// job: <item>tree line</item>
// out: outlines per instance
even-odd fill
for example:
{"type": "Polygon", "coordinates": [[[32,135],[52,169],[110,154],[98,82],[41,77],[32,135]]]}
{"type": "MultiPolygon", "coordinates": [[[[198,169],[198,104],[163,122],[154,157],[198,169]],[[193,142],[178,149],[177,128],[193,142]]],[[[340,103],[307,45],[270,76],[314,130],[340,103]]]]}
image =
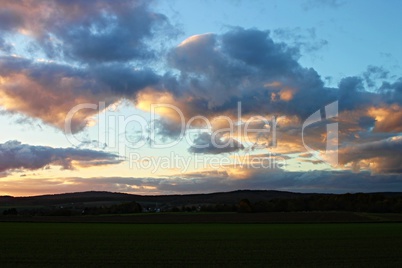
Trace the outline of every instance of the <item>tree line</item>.
{"type": "Polygon", "coordinates": [[[269,200],[261,200],[253,202],[249,201],[250,199],[245,198],[236,203],[230,204],[224,204],[220,203],[214,204],[205,204],[197,206],[193,205],[184,205],[180,207],[174,207],[169,210],[171,212],[255,212],[287,212],[310,211],[338,211],[361,212],[392,213],[402,213],[402,196],[389,197],[382,194],[372,194],[359,193],[355,194],[315,194],[294,198],[277,198],[269,200]]]}
{"type": "MultiPolygon", "coordinates": [[[[164,205],[160,211],[169,212],[236,212],[247,213],[270,212],[287,212],[310,211],[339,211],[362,212],[389,213],[402,213],[402,196],[393,196],[375,193],[372,194],[359,193],[355,194],[314,194],[293,198],[277,198],[269,200],[262,200],[251,202],[246,197],[238,202],[235,199],[232,203],[198,204],[173,206],[164,205]]],[[[134,201],[106,206],[95,206],[85,207],[85,205],[81,205],[69,207],[63,207],[59,206],[25,209],[10,208],[3,211],[2,215],[57,216],[86,215],[117,214],[138,213],[143,211],[142,205],[134,201]]]]}
{"type": "Polygon", "coordinates": [[[309,211],[339,211],[362,212],[391,213],[402,213],[402,196],[394,197],[388,197],[382,194],[369,194],[359,193],[357,194],[351,194],[323,195],[319,194],[306,197],[302,197],[287,199],[274,199],[267,201],[259,201],[252,203],[247,199],[241,200],[238,205],[238,212],[286,212],[309,211]]]}
{"type": "Polygon", "coordinates": [[[92,207],[73,206],[67,207],[61,206],[45,207],[39,208],[21,209],[11,208],[4,210],[2,214],[5,216],[17,215],[32,216],[62,216],[85,215],[91,215],[114,214],[125,214],[138,213],[142,212],[142,208],[140,204],[136,202],[132,201],[108,206],[90,206],[92,207]]]}

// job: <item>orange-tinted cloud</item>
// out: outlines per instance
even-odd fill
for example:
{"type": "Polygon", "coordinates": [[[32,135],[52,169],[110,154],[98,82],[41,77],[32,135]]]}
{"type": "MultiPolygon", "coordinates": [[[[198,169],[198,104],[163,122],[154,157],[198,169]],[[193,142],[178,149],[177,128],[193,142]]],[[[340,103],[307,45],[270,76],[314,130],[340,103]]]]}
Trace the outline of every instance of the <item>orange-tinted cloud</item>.
{"type": "Polygon", "coordinates": [[[402,173],[402,156],[400,153],[402,150],[402,136],[396,136],[391,138],[354,145],[344,147],[339,150],[339,162],[341,165],[348,166],[356,171],[359,171],[363,169],[370,170],[376,173],[402,173]]]}
{"type": "Polygon", "coordinates": [[[394,104],[395,105],[388,106],[376,107],[372,107],[368,110],[368,114],[376,120],[375,125],[374,131],[379,132],[402,132],[402,107],[398,105],[394,104]]]}
{"type": "Polygon", "coordinates": [[[279,93],[280,99],[284,101],[289,101],[293,99],[294,91],[293,89],[289,88],[286,88],[282,89],[279,93]]]}
{"type": "Polygon", "coordinates": [[[158,77],[150,71],[133,70],[123,66],[115,66],[109,65],[107,69],[99,67],[92,69],[80,68],[48,62],[35,62],[24,58],[8,57],[0,57],[0,106],[4,107],[6,111],[13,113],[21,113],[29,117],[39,119],[48,124],[64,130],[65,122],[70,111],[79,104],[92,104],[94,108],[77,109],[71,123],[72,133],[78,132],[85,128],[90,117],[98,113],[102,102],[107,107],[125,97],[134,99],[136,92],[146,86],[158,82],[158,77]]]}

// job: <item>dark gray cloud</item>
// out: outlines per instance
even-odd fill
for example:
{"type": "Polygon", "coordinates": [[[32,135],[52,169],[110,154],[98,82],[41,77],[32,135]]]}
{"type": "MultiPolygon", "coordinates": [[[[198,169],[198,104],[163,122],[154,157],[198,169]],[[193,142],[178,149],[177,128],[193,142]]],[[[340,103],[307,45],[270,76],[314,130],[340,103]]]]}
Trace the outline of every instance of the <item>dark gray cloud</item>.
{"type": "Polygon", "coordinates": [[[222,49],[228,56],[245,64],[251,67],[256,67],[262,70],[265,76],[271,77],[288,75],[292,73],[293,70],[299,66],[297,62],[299,55],[299,50],[290,47],[283,43],[276,43],[269,37],[269,31],[262,31],[255,29],[248,29],[236,28],[222,35],[222,49]]]}
{"type": "Polygon", "coordinates": [[[370,65],[366,68],[368,69],[363,73],[363,76],[366,82],[368,87],[373,87],[377,84],[374,83],[379,80],[383,80],[387,79],[389,75],[389,71],[385,69],[382,67],[370,65]]]}
{"type": "Polygon", "coordinates": [[[95,67],[88,68],[90,72],[96,80],[105,85],[106,85],[115,96],[133,99],[135,98],[135,93],[142,89],[146,88],[148,86],[155,86],[161,81],[161,77],[155,73],[152,69],[147,68],[141,69],[137,68],[136,70],[133,66],[118,64],[108,64],[104,65],[98,65],[95,67]]]}
{"type": "MultiPolygon", "coordinates": [[[[64,54],[74,59],[85,62],[92,62],[129,61],[135,59],[147,59],[155,57],[155,53],[146,41],[152,38],[157,27],[169,26],[168,20],[164,15],[152,12],[149,8],[149,1],[124,1],[113,3],[106,1],[98,1],[98,8],[94,10],[90,10],[93,14],[88,17],[83,16],[72,20],[67,24],[62,20],[55,18],[56,23],[53,32],[65,45],[63,49],[64,54]]],[[[68,6],[63,10],[62,18],[68,17],[71,7],[71,3],[67,2],[63,6],[68,6]]]]}
{"type": "Polygon", "coordinates": [[[19,26],[23,24],[23,18],[18,14],[18,10],[10,8],[3,0],[2,5],[5,4],[3,8],[0,11],[0,30],[3,31],[10,31],[17,30],[19,26]]]}
{"type": "Polygon", "coordinates": [[[383,81],[382,85],[380,86],[379,91],[384,97],[385,100],[387,104],[401,104],[402,102],[402,77],[399,78],[399,79],[394,82],[383,81]]]}
{"type": "Polygon", "coordinates": [[[363,84],[363,79],[360,77],[354,76],[352,77],[346,77],[341,80],[339,84],[339,105],[341,110],[352,110],[377,104],[380,102],[379,96],[377,94],[366,91],[363,84]]]}
{"type": "Polygon", "coordinates": [[[87,167],[101,165],[109,165],[118,164],[122,162],[117,155],[105,152],[85,149],[63,148],[55,148],[43,146],[35,146],[29,145],[16,141],[9,141],[3,144],[0,144],[0,172],[10,171],[18,169],[36,170],[50,166],[59,166],[64,169],[74,169],[73,161],[77,165],[83,167],[87,167]]]}
{"type": "Polygon", "coordinates": [[[152,1],[139,0],[133,1],[121,1],[113,2],[102,0],[97,0],[89,2],[75,1],[60,1],[56,0],[46,1],[41,0],[37,1],[27,0],[22,4],[18,1],[4,0],[2,4],[2,9],[0,13],[0,30],[13,34],[17,30],[23,30],[31,34],[34,39],[33,45],[44,52],[49,58],[65,58],[74,60],[84,63],[115,62],[124,62],[154,58],[157,54],[152,45],[155,35],[170,34],[176,32],[168,21],[167,17],[151,10],[150,5],[152,1]]]}
{"type": "MultiPolygon", "coordinates": [[[[211,113],[217,113],[235,109],[238,101],[243,101],[243,113],[278,113],[296,115],[305,117],[330,102],[336,100],[337,94],[335,89],[325,88],[321,78],[314,69],[304,68],[298,63],[299,53],[298,49],[289,47],[284,43],[278,43],[274,42],[267,31],[252,29],[235,28],[222,35],[208,34],[191,37],[175,48],[170,52],[168,57],[170,65],[180,71],[182,76],[178,79],[180,86],[184,89],[172,91],[192,96],[192,102],[206,102],[211,113]],[[269,86],[276,82],[277,86],[269,86]]],[[[199,105],[191,105],[195,107],[199,105]]]]}
{"type": "Polygon", "coordinates": [[[152,121],[153,126],[153,130],[157,136],[158,137],[163,139],[161,140],[168,138],[172,139],[178,137],[181,133],[182,135],[182,126],[175,121],[173,121],[167,118],[161,117],[163,118],[158,119],[153,122],[152,121]]]}
{"type": "Polygon", "coordinates": [[[212,135],[205,132],[200,134],[194,139],[193,144],[188,150],[189,152],[193,153],[210,154],[214,154],[229,153],[238,151],[244,149],[244,146],[236,140],[232,138],[228,137],[229,138],[221,137],[218,135],[212,135]]]}

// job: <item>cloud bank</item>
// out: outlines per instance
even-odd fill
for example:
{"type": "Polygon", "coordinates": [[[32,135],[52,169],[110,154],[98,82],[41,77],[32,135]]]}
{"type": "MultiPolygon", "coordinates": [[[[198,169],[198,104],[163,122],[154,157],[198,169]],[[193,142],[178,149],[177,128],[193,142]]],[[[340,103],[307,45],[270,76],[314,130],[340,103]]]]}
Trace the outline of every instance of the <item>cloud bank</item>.
{"type": "Polygon", "coordinates": [[[355,173],[344,171],[312,171],[308,173],[302,172],[284,172],[266,175],[261,174],[244,180],[233,180],[227,173],[208,172],[201,174],[191,174],[184,176],[161,178],[106,177],[81,178],[77,177],[50,179],[45,178],[39,179],[25,178],[21,180],[9,182],[2,182],[3,187],[3,191],[19,193],[18,195],[24,195],[89,191],[96,189],[102,191],[124,192],[138,194],[179,194],[200,193],[223,192],[242,189],[276,189],[285,191],[304,192],[335,193],[380,192],[391,192],[402,187],[402,177],[399,175],[373,175],[367,172],[355,173]]]}
{"type": "Polygon", "coordinates": [[[0,172],[16,170],[36,170],[45,168],[49,166],[59,166],[63,169],[73,169],[76,167],[86,167],[102,165],[115,165],[121,163],[122,161],[118,156],[110,153],[85,149],[63,148],[55,148],[43,146],[35,146],[29,145],[16,141],[9,141],[0,145],[0,172]]]}

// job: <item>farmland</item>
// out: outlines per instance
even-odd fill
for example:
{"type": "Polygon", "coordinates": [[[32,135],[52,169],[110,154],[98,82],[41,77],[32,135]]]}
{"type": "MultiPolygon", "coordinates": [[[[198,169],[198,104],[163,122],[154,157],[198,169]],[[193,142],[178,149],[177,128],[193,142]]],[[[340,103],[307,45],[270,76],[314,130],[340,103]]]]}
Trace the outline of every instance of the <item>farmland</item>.
{"type": "Polygon", "coordinates": [[[379,266],[402,267],[402,258],[400,251],[402,244],[402,223],[342,223],[332,224],[328,223],[302,224],[197,224],[130,224],[108,223],[44,223],[0,222],[0,262],[3,267],[30,266],[81,266],[98,267],[115,265],[126,266],[224,266],[228,267],[295,266],[379,266]]]}

